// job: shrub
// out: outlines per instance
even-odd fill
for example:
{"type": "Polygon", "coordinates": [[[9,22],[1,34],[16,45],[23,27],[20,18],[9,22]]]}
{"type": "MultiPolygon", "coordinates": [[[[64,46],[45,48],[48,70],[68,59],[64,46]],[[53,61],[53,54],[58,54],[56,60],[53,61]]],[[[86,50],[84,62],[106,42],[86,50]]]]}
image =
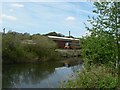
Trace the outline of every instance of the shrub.
{"type": "Polygon", "coordinates": [[[87,71],[89,70],[84,70],[81,72],[79,72],[77,78],[73,81],[74,80],[69,80],[66,84],[66,88],[115,88],[117,87],[118,79],[117,73],[111,73],[111,69],[109,67],[109,69],[105,67],[101,66],[100,66],[96,68],[95,66],[90,69],[92,70],[87,71]]]}
{"type": "MultiPolygon", "coordinates": [[[[2,46],[2,55],[3,63],[13,63],[28,62],[35,62],[41,60],[45,60],[43,59],[50,60],[56,58],[57,58],[57,54],[55,52],[56,44],[51,40],[45,36],[37,35],[33,36],[29,36],[32,37],[30,41],[30,39],[25,40],[27,39],[22,40],[24,39],[21,40],[21,38],[19,34],[11,33],[7,33],[2,36],[2,42],[3,40],[2,44],[3,48],[2,46]]],[[[25,37],[21,35],[23,39],[25,37]]],[[[27,38],[29,38],[28,35],[27,38]]]]}
{"type": "Polygon", "coordinates": [[[86,37],[82,39],[81,40],[81,49],[82,47],[81,52],[83,58],[85,58],[87,58],[83,60],[85,60],[85,62],[96,64],[105,64],[111,66],[111,65],[115,67],[116,59],[117,61],[116,57],[118,52],[117,53],[117,49],[114,38],[108,34],[102,33],[104,34],[102,34],[99,36],[92,36],[92,35],[88,37],[86,37]]]}

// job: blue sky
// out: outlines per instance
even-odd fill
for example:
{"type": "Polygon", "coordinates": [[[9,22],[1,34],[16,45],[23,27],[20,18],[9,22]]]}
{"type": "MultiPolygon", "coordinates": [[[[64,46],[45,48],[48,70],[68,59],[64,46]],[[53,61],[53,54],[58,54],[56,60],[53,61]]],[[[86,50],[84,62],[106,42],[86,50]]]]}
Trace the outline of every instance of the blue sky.
{"type": "Polygon", "coordinates": [[[92,2],[18,2],[14,3],[10,2],[4,2],[6,3],[2,3],[2,7],[0,5],[0,8],[2,8],[2,14],[1,14],[0,18],[2,21],[2,28],[6,27],[6,31],[10,30],[22,33],[29,32],[27,33],[33,34],[38,33],[43,34],[54,31],[60,33],[65,34],[63,35],[68,35],[68,31],[70,30],[71,31],[71,35],[77,37],[81,37],[81,36],[86,34],[87,31],[84,24],[85,23],[89,26],[90,26],[87,22],[88,16],[94,16],[93,12],[92,14],[93,7],[92,2]]]}

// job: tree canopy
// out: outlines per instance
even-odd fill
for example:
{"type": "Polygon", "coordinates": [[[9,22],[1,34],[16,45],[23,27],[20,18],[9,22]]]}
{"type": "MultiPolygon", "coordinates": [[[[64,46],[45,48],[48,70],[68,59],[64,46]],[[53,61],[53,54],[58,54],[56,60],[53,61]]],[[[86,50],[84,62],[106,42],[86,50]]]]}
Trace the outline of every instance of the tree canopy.
{"type": "Polygon", "coordinates": [[[92,26],[92,28],[86,26],[86,29],[92,34],[89,36],[87,36],[83,38],[81,42],[82,46],[82,52],[83,57],[88,58],[87,63],[92,64],[90,63],[99,64],[107,64],[111,66],[113,65],[114,67],[117,63],[118,64],[119,45],[118,43],[120,35],[118,32],[118,28],[120,27],[120,22],[118,22],[118,18],[120,21],[120,17],[118,17],[118,14],[120,14],[120,2],[95,2],[94,5],[95,9],[92,11],[98,16],[89,17],[88,21],[92,26]]]}
{"type": "Polygon", "coordinates": [[[49,32],[49,33],[43,35],[48,36],[55,36],[64,37],[64,35],[60,33],[53,32],[49,32]]]}

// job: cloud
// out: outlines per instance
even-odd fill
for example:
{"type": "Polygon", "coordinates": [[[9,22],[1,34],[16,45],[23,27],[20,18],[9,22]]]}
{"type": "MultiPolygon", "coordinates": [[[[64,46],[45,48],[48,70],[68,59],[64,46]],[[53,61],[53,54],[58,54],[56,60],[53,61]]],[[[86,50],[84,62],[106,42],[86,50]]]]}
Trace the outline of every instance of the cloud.
{"type": "Polygon", "coordinates": [[[0,20],[4,19],[9,20],[17,20],[17,18],[16,17],[4,14],[3,14],[1,15],[0,16],[0,20]]]}
{"type": "Polygon", "coordinates": [[[98,1],[96,0],[4,0],[0,1],[1,2],[81,2],[94,1],[98,1]]]}
{"type": "Polygon", "coordinates": [[[19,3],[15,3],[10,5],[13,7],[21,8],[25,6],[24,5],[19,3]]]}
{"type": "Polygon", "coordinates": [[[70,16],[66,18],[66,21],[75,21],[75,17],[71,16],[70,16]]]}
{"type": "Polygon", "coordinates": [[[15,10],[13,9],[9,9],[10,12],[13,12],[15,10]]]}

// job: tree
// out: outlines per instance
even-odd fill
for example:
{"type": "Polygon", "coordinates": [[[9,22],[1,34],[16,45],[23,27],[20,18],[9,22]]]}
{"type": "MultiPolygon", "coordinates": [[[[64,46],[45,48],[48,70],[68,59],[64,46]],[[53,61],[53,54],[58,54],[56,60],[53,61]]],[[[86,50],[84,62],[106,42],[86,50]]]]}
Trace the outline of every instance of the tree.
{"type": "MultiPolygon", "coordinates": [[[[91,60],[89,61],[93,63],[95,62],[93,61],[99,62],[97,63],[102,63],[103,65],[103,60],[106,60],[104,61],[108,60],[108,61],[113,63],[114,66],[116,60],[116,67],[118,63],[118,56],[119,45],[118,43],[120,34],[119,36],[118,32],[119,24],[117,21],[117,16],[120,12],[118,9],[120,6],[120,2],[95,2],[94,4],[95,8],[96,9],[92,11],[97,14],[96,18],[95,16],[91,17],[93,18],[89,17],[88,23],[89,21],[92,26],[92,28],[87,27],[86,25],[86,27],[89,32],[91,32],[91,36],[87,37],[84,37],[82,44],[83,42],[83,50],[82,50],[84,55],[83,56],[91,60]],[[102,60],[101,62],[98,61],[102,60]],[[107,49],[106,50],[106,51],[103,50],[107,49]]],[[[106,61],[105,63],[107,63],[106,61]]]]}
{"type": "Polygon", "coordinates": [[[86,36],[82,38],[81,39],[81,46],[82,50],[81,51],[82,57],[84,57],[84,63],[85,69],[79,73],[77,78],[73,81],[74,80],[69,80],[66,86],[67,86],[67,88],[107,88],[116,88],[116,89],[120,88],[118,74],[119,76],[118,69],[118,65],[117,67],[119,56],[119,50],[120,50],[118,41],[120,40],[120,36],[118,32],[118,28],[120,28],[120,23],[117,19],[119,18],[118,15],[120,12],[120,10],[118,9],[120,6],[120,2],[95,2],[94,5],[96,9],[92,12],[96,13],[96,16],[92,17],[93,18],[89,17],[89,20],[88,20],[92,26],[91,28],[86,26],[87,30],[92,34],[90,36],[86,36]],[[108,66],[107,68],[105,67],[108,66]],[[116,71],[117,69],[117,73],[116,71]],[[101,66],[98,66],[99,65],[101,66]]]}
{"type": "Polygon", "coordinates": [[[47,36],[55,36],[64,37],[64,35],[60,33],[52,32],[49,33],[44,35],[47,36]]]}

